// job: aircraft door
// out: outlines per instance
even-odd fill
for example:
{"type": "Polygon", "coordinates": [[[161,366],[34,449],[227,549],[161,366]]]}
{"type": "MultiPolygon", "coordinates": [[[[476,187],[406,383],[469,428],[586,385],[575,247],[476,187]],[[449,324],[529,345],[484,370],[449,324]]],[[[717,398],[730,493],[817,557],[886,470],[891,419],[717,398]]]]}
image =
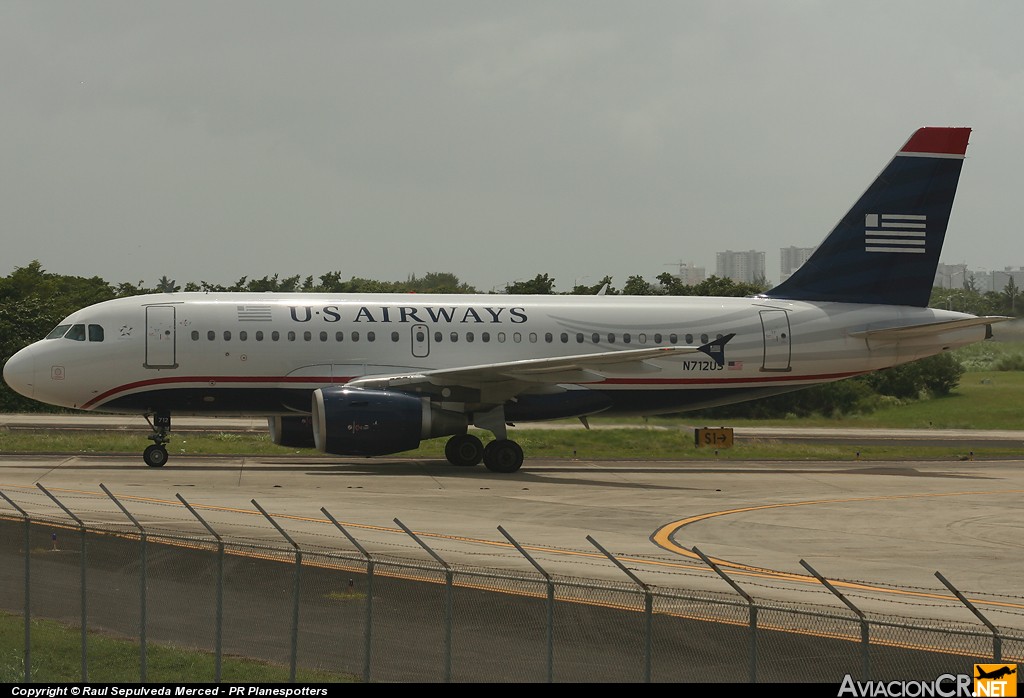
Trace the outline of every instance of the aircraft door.
{"type": "Polygon", "coordinates": [[[430,346],[429,331],[426,325],[422,324],[416,324],[411,327],[412,356],[419,358],[424,358],[428,356],[430,346]]]}
{"type": "Polygon", "coordinates": [[[760,316],[763,329],[764,349],[762,371],[791,371],[791,334],[787,311],[783,310],[761,310],[760,316]]]}
{"type": "Polygon", "coordinates": [[[174,306],[167,305],[163,306],[146,306],[146,346],[144,368],[177,368],[175,344],[175,315],[176,311],[174,306]]]}

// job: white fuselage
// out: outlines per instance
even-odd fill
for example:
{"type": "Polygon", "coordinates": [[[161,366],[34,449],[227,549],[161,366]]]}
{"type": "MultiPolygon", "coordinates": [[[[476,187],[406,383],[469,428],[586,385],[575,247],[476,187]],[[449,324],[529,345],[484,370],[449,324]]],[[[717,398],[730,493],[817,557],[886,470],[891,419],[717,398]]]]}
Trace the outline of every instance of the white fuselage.
{"type": "MultiPolygon", "coordinates": [[[[854,333],[973,317],[931,308],[737,298],[617,296],[511,296],[503,295],[179,293],[131,297],[104,302],[73,313],[61,325],[82,326],[82,331],[36,342],[13,357],[5,368],[5,379],[20,392],[47,403],[85,410],[144,413],[171,408],[176,414],[293,414],[307,411],[312,390],[358,378],[661,346],[698,346],[733,332],[721,366],[700,352],[607,368],[579,383],[559,384],[558,388],[601,391],[613,398],[609,412],[656,413],[727,403],[840,379],[910,361],[984,339],[986,327],[976,326],[896,340],[855,337],[854,333]]],[[[537,393],[551,389],[539,383],[537,393]]]]}

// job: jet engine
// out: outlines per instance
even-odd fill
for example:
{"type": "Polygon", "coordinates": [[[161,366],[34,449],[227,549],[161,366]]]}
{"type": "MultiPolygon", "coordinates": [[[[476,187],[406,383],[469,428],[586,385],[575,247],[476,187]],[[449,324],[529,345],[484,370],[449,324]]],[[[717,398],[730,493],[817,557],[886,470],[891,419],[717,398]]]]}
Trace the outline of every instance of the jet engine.
{"type": "Polygon", "coordinates": [[[466,414],[443,410],[431,404],[429,399],[394,391],[351,388],[338,386],[314,390],[312,402],[312,430],[316,448],[323,453],[338,455],[384,455],[415,449],[422,440],[441,436],[465,433],[469,424],[466,414]]]}

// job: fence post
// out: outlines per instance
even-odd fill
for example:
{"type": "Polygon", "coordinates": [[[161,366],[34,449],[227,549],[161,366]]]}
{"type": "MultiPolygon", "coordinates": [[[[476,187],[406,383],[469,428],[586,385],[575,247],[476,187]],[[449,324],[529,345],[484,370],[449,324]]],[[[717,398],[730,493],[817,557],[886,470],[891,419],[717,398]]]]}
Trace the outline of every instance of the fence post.
{"type": "Polygon", "coordinates": [[[554,583],[550,574],[502,527],[498,525],[498,530],[545,579],[547,588],[547,683],[553,683],[554,643],[554,620],[555,590],[554,583]]]}
{"type": "Polygon", "coordinates": [[[223,625],[223,567],[225,548],[222,537],[210,525],[180,494],[176,493],[176,497],[199,521],[216,540],[218,545],[217,570],[215,632],[215,682],[220,684],[222,677],[222,647],[223,625]]]}
{"type": "Polygon", "coordinates": [[[605,549],[592,537],[588,535],[586,539],[597,548],[635,583],[643,589],[645,600],[645,654],[644,683],[651,683],[652,646],[653,642],[653,596],[649,586],[638,578],[632,571],[627,568],[610,553],[605,549]]]}
{"type": "Polygon", "coordinates": [[[989,621],[967,598],[946,579],[940,572],[936,571],[935,576],[993,633],[993,661],[997,662],[1001,662],[1001,637],[996,626],[989,621]]]}
{"type": "Polygon", "coordinates": [[[851,602],[828,581],[808,564],[805,560],[801,559],[800,564],[806,569],[831,592],[838,598],[860,618],[861,627],[863,674],[866,681],[870,680],[870,655],[869,650],[870,646],[868,622],[864,613],[851,602]]]}
{"type": "Polygon", "coordinates": [[[100,487],[125,515],[139,530],[141,550],[140,555],[140,675],[140,682],[145,683],[147,679],[147,641],[146,637],[147,615],[147,601],[146,592],[147,582],[146,575],[147,535],[145,530],[141,525],[114,495],[108,490],[104,484],[100,483],[100,487]]]}
{"type": "Polygon", "coordinates": [[[452,630],[453,598],[453,572],[449,564],[445,561],[412,531],[396,518],[394,522],[435,559],[445,569],[446,581],[445,624],[445,682],[450,684],[452,677],[452,630]]]}
{"type": "Polygon", "coordinates": [[[321,506],[321,510],[329,519],[348,539],[366,559],[367,569],[367,594],[366,613],[364,633],[364,652],[363,681],[369,684],[371,676],[372,629],[373,619],[373,594],[374,562],[371,555],[366,550],[335,518],[327,509],[321,506]]]}
{"type": "Polygon", "coordinates": [[[291,641],[290,674],[289,679],[291,683],[296,683],[299,610],[300,574],[301,570],[302,552],[299,546],[275,520],[253,499],[251,502],[275,528],[295,550],[295,567],[293,583],[293,605],[291,641]]]}
{"type": "Polygon", "coordinates": [[[31,649],[30,608],[30,533],[31,521],[27,513],[4,493],[0,491],[0,496],[9,504],[18,511],[24,519],[25,524],[24,543],[25,558],[24,563],[24,645],[23,661],[24,669],[24,681],[28,684],[31,680],[31,649]]]}
{"type": "Polygon", "coordinates": [[[86,557],[87,549],[86,526],[82,520],[72,512],[58,499],[41,484],[37,482],[35,486],[45,494],[71,518],[77,523],[80,529],[80,587],[81,635],[81,683],[88,683],[87,666],[87,570],[86,557]]]}
{"type": "Polygon", "coordinates": [[[749,656],[750,660],[749,671],[750,683],[757,683],[757,614],[758,608],[751,596],[747,593],[714,562],[695,546],[690,550],[697,555],[747,601],[748,605],[751,632],[750,637],[749,656]]]}

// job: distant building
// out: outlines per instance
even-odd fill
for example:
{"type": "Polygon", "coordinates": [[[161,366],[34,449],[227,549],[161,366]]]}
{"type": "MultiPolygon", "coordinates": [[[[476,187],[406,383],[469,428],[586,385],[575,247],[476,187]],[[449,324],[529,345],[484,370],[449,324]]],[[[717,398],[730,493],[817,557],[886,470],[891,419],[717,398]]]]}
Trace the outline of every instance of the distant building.
{"type": "Polygon", "coordinates": [[[706,279],[706,271],[704,267],[699,267],[692,263],[685,263],[681,261],[674,266],[678,266],[678,272],[674,275],[682,284],[692,286],[698,284],[706,279]]]}
{"type": "Polygon", "coordinates": [[[799,247],[791,246],[786,248],[780,248],[780,283],[785,280],[797,269],[804,264],[813,253],[817,247],[799,247]]]}
{"type": "Polygon", "coordinates": [[[729,250],[716,253],[716,276],[723,278],[728,278],[740,283],[751,283],[766,278],[765,269],[765,252],[752,250],[739,252],[729,250]]]}
{"type": "Polygon", "coordinates": [[[977,274],[972,272],[968,269],[966,264],[957,264],[951,265],[939,263],[936,269],[936,274],[933,286],[947,289],[956,288],[963,288],[973,275],[976,283],[982,290],[982,286],[978,282],[977,274]]]}
{"type": "Polygon", "coordinates": [[[984,292],[990,291],[1003,292],[1011,278],[1018,289],[1024,288],[1024,267],[1019,266],[1015,269],[1012,267],[1006,267],[1002,270],[993,270],[989,272],[968,272],[968,274],[974,277],[975,282],[975,286],[979,291],[984,292]]]}

